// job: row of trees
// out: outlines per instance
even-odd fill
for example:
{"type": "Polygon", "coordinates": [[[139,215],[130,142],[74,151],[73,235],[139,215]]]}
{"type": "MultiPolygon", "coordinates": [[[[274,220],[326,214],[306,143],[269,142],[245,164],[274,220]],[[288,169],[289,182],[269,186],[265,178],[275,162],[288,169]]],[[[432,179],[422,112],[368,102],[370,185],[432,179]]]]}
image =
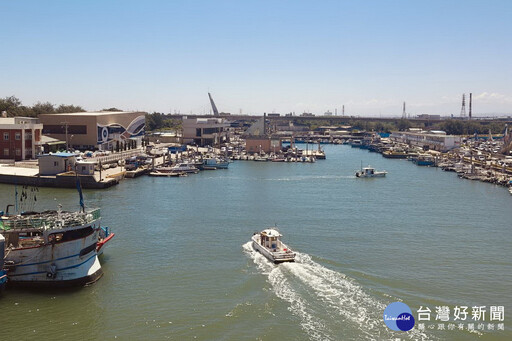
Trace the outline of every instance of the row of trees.
{"type": "Polygon", "coordinates": [[[436,125],[439,129],[447,132],[447,134],[460,135],[484,134],[488,134],[490,130],[491,134],[502,134],[505,129],[505,123],[497,121],[495,122],[482,122],[476,121],[450,120],[446,120],[436,125]]]}
{"type": "Polygon", "coordinates": [[[181,129],[182,123],[180,119],[171,118],[164,114],[156,112],[150,114],[146,114],[146,131],[155,131],[165,129],[172,129],[177,130],[181,129]]]}
{"type": "MultiPolygon", "coordinates": [[[[14,96],[9,96],[4,98],[0,98],[0,113],[6,112],[8,117],[14,117],[18,116],[29,117],[37,117],[42,114],[63,113],[85,112],[86,111],[83,107],[75,105],[68,105],[62,104],[57,106],[49,102],[38,102],[32,106],[24,106],[21,101],[21,100],[14,96]]],[[[117,108],[113,107],[112,108],[102,109],[102,111],[123,111],[117,108]]]]}
{"type": "Polygon", "coordinates": [[[505,128],[505,122],[496,121],[492,122],[485,122],[473,120],[448,120],[434,121],[426,123],[420,123],[414,120],[402,119],[398,119],[389,121],[352,119],[342,123],[334,121],[317,120],[311,119],[312,120],[301,121],[297,120],[293,123],[297,125],[307,125],[309,130],[314,130],[318,127],[324,125],[338,126],[347,125],[359,130],[371,131],[387,133],[394,131],[404,131],[410,128],[420,128],[426,130],[440,130],[444,131],[448,134],[459,135],[488,134],[490,130],[494,134],[500,134],[504,132],[505,128]]]}
{"type": "Polygon", "coordinates": [[[0,112],[6,112],[8,117],[22,116],[27,117],[37,117],[42,114],[55,113],[82,112],[86,111],[80,106],[62,104],[57,106],[49,102],[38,102],[32,106],[26,106],[22,104],[21,100],[14,96],[9,96],[4,98],[0,98],[0,112]]]}
{"type": "Polygon", "coordinates": [[[341,124],[336,120],[318,120],[312,119],[304,121],[298,119],[293,121],[295,125],[306,125],[309,130],[314,130],[319,127],[327,125],[332,126],[340,126],[347,125],[359,130],[381,132],[388,133],[399,130],[402,131],[407,129],[413,126],[409,120],[405,119],[396,119],[398,120],[384,122],[384,121],[359,120],[355,119],[350,119],[345,122],[341,124]]]}

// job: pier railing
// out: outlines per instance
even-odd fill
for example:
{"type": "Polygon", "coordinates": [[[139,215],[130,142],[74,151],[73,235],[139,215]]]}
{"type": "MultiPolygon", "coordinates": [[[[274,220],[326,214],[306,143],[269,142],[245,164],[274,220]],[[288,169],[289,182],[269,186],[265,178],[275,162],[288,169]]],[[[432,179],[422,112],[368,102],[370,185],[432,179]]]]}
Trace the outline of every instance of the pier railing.
{"type": "Polygon", "coordinates": [[[44,214],[32,216],[16,216],[10,219],[4,219],[0,220],[0,230],[8,231],[9,230],[35,229],[46,228],[59,228],[82,225],[89,223],[100,218],[101,212],[99,208],[83,213],[79,212],[67,212],[44,214]]]}

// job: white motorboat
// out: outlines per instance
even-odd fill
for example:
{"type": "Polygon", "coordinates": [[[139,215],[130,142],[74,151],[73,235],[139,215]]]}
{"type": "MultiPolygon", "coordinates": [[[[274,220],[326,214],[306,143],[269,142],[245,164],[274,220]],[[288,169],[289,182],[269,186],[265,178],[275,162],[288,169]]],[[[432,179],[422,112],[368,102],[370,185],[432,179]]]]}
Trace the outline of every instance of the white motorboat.
{"type": "Polygon", "coordinates": [[[367,167],[361,168],[361,170],[356,172],[355,175],[356,177],[361,178],[366,178],[381,177],[385,177],[387,173],[386,171],[377,171],[373,168],[369,166],[367,167]]]}
{"type": "Polygon", "coordinates": [[[195,166],[185,162],[182,162],[172,167],[171,173],[172,172],[176,173],[177,172],[193,173],[197,173],[200,171],[195,166]]]}
{"type": "Polygon", "coordinates": [[[206,158],[203,163],[202,167],[206,170],[211,169],[209,170],[220,169],[228,169],[229,163],[228,159],[224,159],[213,157],[209,158],[206,158]]]}
{"type": "Polygon", "coordinates": [[[271,261],[275,263],[289,262],[293,262],[295,258],[295,253],[285,244],[281,240],[282,235],[274,228],[269,228],[257,233],[252,236],[253,248],[259,252],[271,261]]]}

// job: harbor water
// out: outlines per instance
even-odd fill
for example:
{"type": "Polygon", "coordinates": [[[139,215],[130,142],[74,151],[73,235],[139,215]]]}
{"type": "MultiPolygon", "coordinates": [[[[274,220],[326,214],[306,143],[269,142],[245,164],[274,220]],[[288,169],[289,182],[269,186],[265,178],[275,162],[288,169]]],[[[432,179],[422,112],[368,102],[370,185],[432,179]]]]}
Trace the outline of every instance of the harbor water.
{"type": "MultiPolygon", "coordinates": [[[[353,340],[370,339],[506,340],[512,338],[512,225],[512,198],[505,188],[458,178],[437,168],[419,167],[408,161],[385,159],[381,155],[343,145],[325,145],[327,159],[312,164],[235,161],[227,170],[205,171],[187,177],[173,178],[143,177],[124,180],[120,185],[104,190],[84,190],[86,206],[102,208],[103,225],[109,226],[116,234],[101,259],[105,275],[95,284],[81,289],[53,291],[6,290],[0,298],[2,317],[1,340],[220,340],[353,340]],[[296,263],[274,265],[253,250],[249,241],[253,233],[275,224],[281,232],[285,243],[298,252],[296,263]],[[407,303],[416,318],[418,309],[428,307],[432,312],[430,321],[416,321],[416,327],[408,332],[393,332],[386,327],[382,316],[386,305],[396,301],[407,303]],[[437,306],[449,306],[452,314],[455,306],[469,306],[469,315],[462,330],[450,330],[446,321],[444,331],[436,317],[437,306]],[[362,163],[389,172],[384,179],[358,179],[353,175],[362,163]],[[478,329],[479,321],[470,321],[473,306],[486,306],[484,329],[478,329]],[[504,307],[504,321],[490,321],[490,306],[504,307]],[[474,331],[468,331],[468,323],[474,323],[474,331]],[[417,328],[420,322],[426,327],[424,331],[417,328]],[[498,323],[504,324],[504,330],[498,330],[498,323]]],[[[55,209],[60,202],[67,211],[78,209],[78,196],[74,190],[40,188],[35,209],[55,209]]],[[[0,185],[0,210],[14,202],[14,186],[0,185]]]]}

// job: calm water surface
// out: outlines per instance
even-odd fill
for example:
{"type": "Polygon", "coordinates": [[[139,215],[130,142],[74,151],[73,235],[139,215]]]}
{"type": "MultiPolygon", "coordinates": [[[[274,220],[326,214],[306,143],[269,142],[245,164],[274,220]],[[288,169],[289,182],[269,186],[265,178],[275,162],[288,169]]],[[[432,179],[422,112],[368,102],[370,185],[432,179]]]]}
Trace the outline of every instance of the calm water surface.
{"type": "MultiPolygon", "coordinates": [[[[512,234],[511,230],[512,198],[504,188],[460,179],[439,169],[418,167],[407,161],[383,159],[380,155],[346,146],[325,146],[327,159],[311,164],[265,163],[237,161],[227,170],[207,171],[184,178],[159,178],[145,177],[125,180],[118,186],[102,191],[85,190],[86,205],[102,208],[103,224],[111,227],[117,234],[102,259],[105,275],[95,285],[77,290],[46,292],[7,290],[0,299],[3,319],[0,340],[48,340],[52,339],[85,340],[119,339],[124,340],[310,340],[407,339],[504,340],[512,338],[512,323],[508,315],[512,314],[512,234]],[[285,242],[299,252],[297,263],[275,266],[253,251],[248,241],[254,232],[276,224],[284,235],[285,242]],[[487,306],[485,330],[478,333],[455,330],[439,330],[435,316],[435,306],[462,306],[487,306]],[[387,304],[400,300],[410,306],[415,317],[420,306],[431,308],[432,316],[426,331],[392,332],[384,325],[382,314],[387,304]],[[385,179],[357,179],[352,175],[362,162],[390,172],[385,179]],[[505,331],[488,331],[489,306],[505,306],[505,331]]],[[[58,202],[71,211],[78,207],[76,191],[41,188],[36,209],[55,208],[58,202]]],[[[0,185],[0,205],[2,209],[13,200],[14,186],[0,185]]]]}

